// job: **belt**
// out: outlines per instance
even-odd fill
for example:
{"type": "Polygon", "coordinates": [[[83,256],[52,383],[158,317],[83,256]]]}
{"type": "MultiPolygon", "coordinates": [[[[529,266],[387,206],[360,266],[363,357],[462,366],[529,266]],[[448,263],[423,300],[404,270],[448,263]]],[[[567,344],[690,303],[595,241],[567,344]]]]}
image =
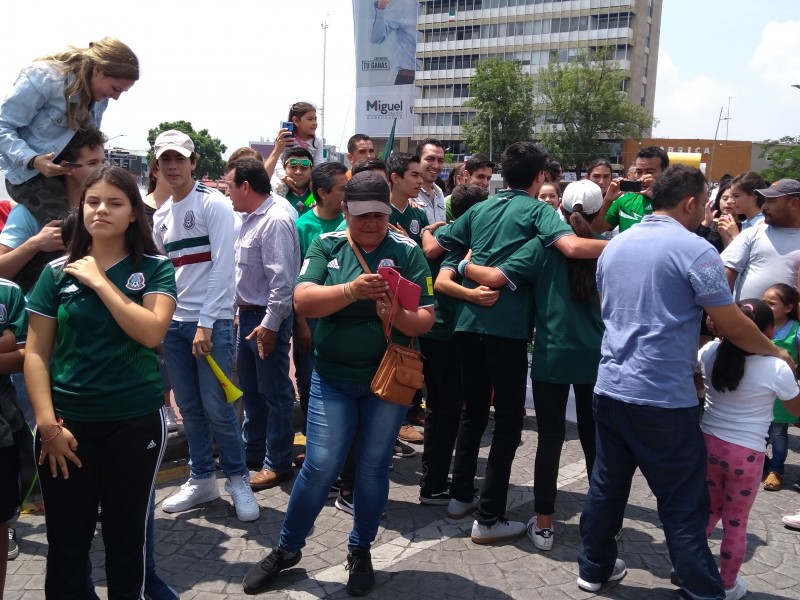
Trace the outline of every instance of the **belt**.
{"type": "Polygon", "coordinates": [[[243,304],[238,304],[238,309],[240,313],[245,312],[243,313],[256,312],[266,312],[266,306],[251,305],[243,304]]]}

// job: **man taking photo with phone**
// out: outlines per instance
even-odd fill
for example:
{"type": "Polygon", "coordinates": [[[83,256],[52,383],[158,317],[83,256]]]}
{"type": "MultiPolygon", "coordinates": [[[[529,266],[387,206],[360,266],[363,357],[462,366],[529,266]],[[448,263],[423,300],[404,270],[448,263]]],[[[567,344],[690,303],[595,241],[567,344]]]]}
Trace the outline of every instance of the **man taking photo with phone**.
{"type": "Polygon", "coordinates": [[[661,174],[669,165],[669,160],[665,151],[658,147],[650,146],[639,149],[635,164],[635,181],[621,180],[620,187],[621,195],[615,199],[607,197],[592,224],[592,229],[597,233],[604,233],[613,229],[618,226],[621,233],[638,223],[648,214],[652,214],[652,187],[661,174]],[[635,191],[636,186],[625,185],[637,183],[641,186],[639,190],[635,191]],[[629,192],[626,188],[631,188],[629,192]]]}

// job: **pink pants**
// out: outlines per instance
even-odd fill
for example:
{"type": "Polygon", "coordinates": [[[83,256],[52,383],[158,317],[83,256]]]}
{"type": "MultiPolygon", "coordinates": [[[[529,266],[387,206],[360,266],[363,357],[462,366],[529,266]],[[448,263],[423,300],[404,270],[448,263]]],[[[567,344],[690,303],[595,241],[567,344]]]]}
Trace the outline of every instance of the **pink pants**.
{"type": "Polygon", "coordinates": [[[723,527],[723,536],[720,551],[720,573],[724,588],[728,590],[734,586],[737,575],[745,557],[747,526],[750,511],[760,485],[765,452],[758,452],[745,447],[730,443],[708,434],[704,434],[707,451],[707,481],[709,490],[711,510],[706,532],[709,536],[721,519],[723,527]]]}

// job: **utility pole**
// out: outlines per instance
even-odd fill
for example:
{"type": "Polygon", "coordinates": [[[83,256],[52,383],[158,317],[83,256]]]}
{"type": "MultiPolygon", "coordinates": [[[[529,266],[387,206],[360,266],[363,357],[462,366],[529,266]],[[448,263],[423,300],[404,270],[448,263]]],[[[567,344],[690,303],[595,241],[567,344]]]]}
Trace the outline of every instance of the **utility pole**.
{"type": "Polygon", "coordinates": [[[322,119],[321,133],[323,146],[324,156],[327,161],[327,154],[325,150],[326,139],[325,136],[325,125],[327,120],[325,110],[326,75],[326,63],[327,41],[327,32],[328,26],[327,19],[328,15],[326,13],[326,20],[320,25],[323,30],[323,63],[322,86],[322,105],[319,112],[321,113],[322,119]]]}
{"type": "Polygon", "coordinates": [[[730,115],[730,103],[733,98],[734,100],[734,97],[728,97],[728,103],[726,117],[726,141],[728,140],[729,124],[731,118],[730,115]]]}

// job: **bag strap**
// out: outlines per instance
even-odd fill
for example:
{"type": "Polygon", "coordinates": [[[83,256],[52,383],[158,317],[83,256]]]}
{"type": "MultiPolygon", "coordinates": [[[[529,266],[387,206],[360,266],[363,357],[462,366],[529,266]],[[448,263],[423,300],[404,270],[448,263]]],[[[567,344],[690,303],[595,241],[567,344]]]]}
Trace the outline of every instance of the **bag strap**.
{"type": "MultiPolygon", "coordinates": [[[[346,232],[348,242],[365,273],[372,274],[372,273],[366,263],[360,250],[356,244],[352,239],[349,229],[346,232]]],[[[391,336],[392,322],[397,304],[397,298],[395,297],[390,310],[390,314],[384,326],[384,333],[387,343],[391,342],[391,336]]],[[[409,339],[409,347],[413,347],[414,338],[409,339]]]]}
{"type": "Polygon", "coordinates": [[[349,229],[347,229],[346,233],[349,244],[357,258],[362,268],[366,274],[373,274],[369,268],[366,263],[360,250],[352,239],[349,229]]]}

